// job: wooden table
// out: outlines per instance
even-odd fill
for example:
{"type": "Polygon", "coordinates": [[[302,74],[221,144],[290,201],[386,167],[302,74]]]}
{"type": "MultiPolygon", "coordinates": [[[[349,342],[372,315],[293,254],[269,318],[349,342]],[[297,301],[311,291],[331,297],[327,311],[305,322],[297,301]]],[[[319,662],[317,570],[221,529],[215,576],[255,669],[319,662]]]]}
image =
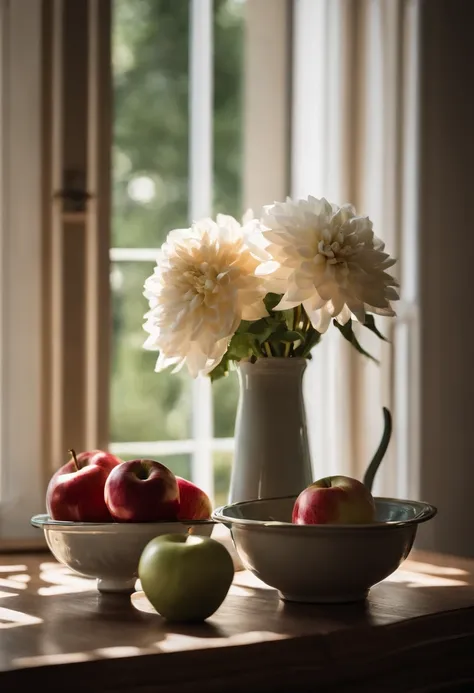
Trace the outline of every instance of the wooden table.
{"type": "Polygon", "coordinates": [[[224,604],[204,625],[168,626],[153,610],[140,591],[131,597],[99,595],[93,582],[73,575],[46,554],[0,555],[0,692],[17,691],[25,684],[29,690],[68,693],[90,692],[191,693],[277,692],[295,693],[299,691],[381,693],[406,693],[439,691],[474,692],[474,562],[415,552],[392,577],[372,589],[368,602],[350,605],[314,606],[281,603],[276,594],[245,571],[239,572],[224,604]]]}

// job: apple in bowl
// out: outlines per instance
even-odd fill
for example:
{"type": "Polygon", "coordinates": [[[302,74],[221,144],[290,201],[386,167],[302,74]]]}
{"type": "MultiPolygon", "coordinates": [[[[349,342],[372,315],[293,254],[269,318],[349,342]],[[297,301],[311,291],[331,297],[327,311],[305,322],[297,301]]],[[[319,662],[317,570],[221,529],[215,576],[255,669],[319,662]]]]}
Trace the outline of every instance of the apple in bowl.
{"type": "Polygon", "coordinates": [[[183,521],[190,520],[206,520],[210,519],[212,511],[212,505],[210,499],[206,493],[194,483],[181,477],[176,476],[179,492],[179,504],[178,519],[183,521]]]}
{"type": "Polygon", "coordinates": [[[369,524],[375,522],[375,504],[371,492],[359,481],[350,477],[340,475],[326,477],[315,481],[300,493],[294,504],[291,521],[295,524],[369,524]]]}
{"type": "Polygon", "coordinates": [[[81,522],[111,522],[112,518],[104,499],[104,490],[107,479],[112,470],[121,464],[121,460],[107,451],[98,450],[86,451],[77,454],[71,449],[71,459],[56,471],[50,479],[46,494],[46,505],[49,516],[54,520],[81,522]]]}
{"type": "Polygon", "coordinates": [[[105,485],[104,494],[105,502],[114,520],[121,522],[155,522],[174,521],[178,520],[179,502],[179,491],[177,479],[171,470],[158,461],[149,459],[136,459],[123,462],[111,472],[105,485]]]}

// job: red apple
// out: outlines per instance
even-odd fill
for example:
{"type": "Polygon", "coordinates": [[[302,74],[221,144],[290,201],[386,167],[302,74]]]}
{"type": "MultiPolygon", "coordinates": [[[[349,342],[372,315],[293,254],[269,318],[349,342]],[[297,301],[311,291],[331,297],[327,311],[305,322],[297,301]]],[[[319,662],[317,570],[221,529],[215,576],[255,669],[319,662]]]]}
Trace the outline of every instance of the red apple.
{"type": "Polygon", "coordinates": [[[155,460],[135,459],[122,464],[113,470],[106,482],[104,494],[107,506],[114,519],[125,522],[143,522],[176,521],[179,508],[179,491],[176,477],[166,466],[155,460]]]}
{"type": "Polygon", "coordinates": [[[372,523],[375,519],[375,504],[371,493],[360,481],[346,476],[330,476],[314,482],[300,493],[293,507],[292,522],[296,524],[359,524],[372,523]]]}
{"type": "Polygon", "coordinates": [[[70,460],[54,473],[48,485],[46,496],[47,511],[51,518],[57,520],[84,522],[109,522],[113,520],[104,501],[104,489],[107,478],[112,470],[121,464],[121,460],[109,452],[97,450],[83,452],[76,456],[74,451],[71,451],[72,456],[70,460]]]}
{"type": "Polygon", "coordinates": [[[206,493],[193,483],[183,478],[176,476],[178,484],[179,492],[179,500],[180,502],[178,516],[178,520],[204,520],[210,518],[212,510],[212,505],[210,500],[206,493]]]}

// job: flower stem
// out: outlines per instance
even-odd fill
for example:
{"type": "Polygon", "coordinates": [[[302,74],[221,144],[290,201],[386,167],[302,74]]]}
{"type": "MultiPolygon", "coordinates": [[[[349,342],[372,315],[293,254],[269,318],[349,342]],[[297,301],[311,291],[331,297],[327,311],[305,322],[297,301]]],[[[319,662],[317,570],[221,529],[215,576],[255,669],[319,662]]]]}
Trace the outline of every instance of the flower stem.
{"type": "Polygon", "coordinates": [[[285,343],[284,353],[284,357],[289,357],[290,353],[290,350],[293,346],[293,344],[287,343],[286,345],[285,343]]]}
{"type": "MultiPolygon", "coordinates": [[[[302,306],[298,305],[293,309],[294,311],[293,330],[297,331],[298,329],[301,317],[302,306]]],[[[294,344],[292,343],[289,350],[288,355],[286,352],[286,346],[285,349],[285,356],[294,356],[294,344]]]]}
{"type": "Polygon", "coordinates": [[[298,330],[299,323],[301,318],[301,312],[302,308],[301,305],[297,305],[295,309],[294,318],[294,323],[293,328],[295,331],[298,330]]]}
{"type": "Polygon", "coordinates": [[[264,342],[263,345],[265,351],[268,357],[272,357],[273,355],[270,348],[269,344],[266,342],[264,342]]]}
{"type": "Polygon", "coordinates": [[[251,345],[251,350],[253,354],[256,358],[260,358],[262,356],[262,352],[261,351],[255,342],[252,342],[251,345]]]}
{"type": "Polygon", "coordinates": [[[310,326],[310,320],[306,312],[303,308],[303,325],[302,330],[305,334],[307,332],[310,326]]]}

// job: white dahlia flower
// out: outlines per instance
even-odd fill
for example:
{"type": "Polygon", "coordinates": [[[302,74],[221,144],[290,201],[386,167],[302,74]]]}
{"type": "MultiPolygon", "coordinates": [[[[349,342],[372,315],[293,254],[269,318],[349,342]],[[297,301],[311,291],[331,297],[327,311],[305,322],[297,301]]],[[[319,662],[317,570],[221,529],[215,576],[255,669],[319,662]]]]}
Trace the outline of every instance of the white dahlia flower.
{"type": "Polygon", "coordinates": [[[149,334],[144,346],[148,349],[160,351],[155,370],[160,371],[174,364],[176,371],[186,364],[191,375],[207,374],[220,362],[228,347],[231,338],[242,320],[252,321],[268,315],[263,301],[266,291],[263,278],[256,275],[256,270],[267,255],[246,238],[258,233],[259,222],[254,220],[242,226],[232,216],[218,215],[216,221],[205,219],[193,223],[191,228],[171,231],[162,247],[153,275],[146,280],[144,295],[149,301],[150,310],[145,316],[144,328],[149,334]]]}
{"type": "Polygon", "coordinates": [[[343,325],[353,316],[364,323],[366,312],[387,316],[395,316],[390,301],[400,298],[395,288],[399,283],[385,271],[396,262],[384,250],[384,244],[374,235],[370,218],[358,216],[351,205],[339,206],[310,196],[307,200],[288,201],[265,206],[262,221],[264,226],[263,235],[269,243],[266,249],[278,264],[268,278],[267,290],[284,295],[274,310],[287,310],[302,304],[316,331],[325,332],[332,318],[336,318],[343,325]]]}

